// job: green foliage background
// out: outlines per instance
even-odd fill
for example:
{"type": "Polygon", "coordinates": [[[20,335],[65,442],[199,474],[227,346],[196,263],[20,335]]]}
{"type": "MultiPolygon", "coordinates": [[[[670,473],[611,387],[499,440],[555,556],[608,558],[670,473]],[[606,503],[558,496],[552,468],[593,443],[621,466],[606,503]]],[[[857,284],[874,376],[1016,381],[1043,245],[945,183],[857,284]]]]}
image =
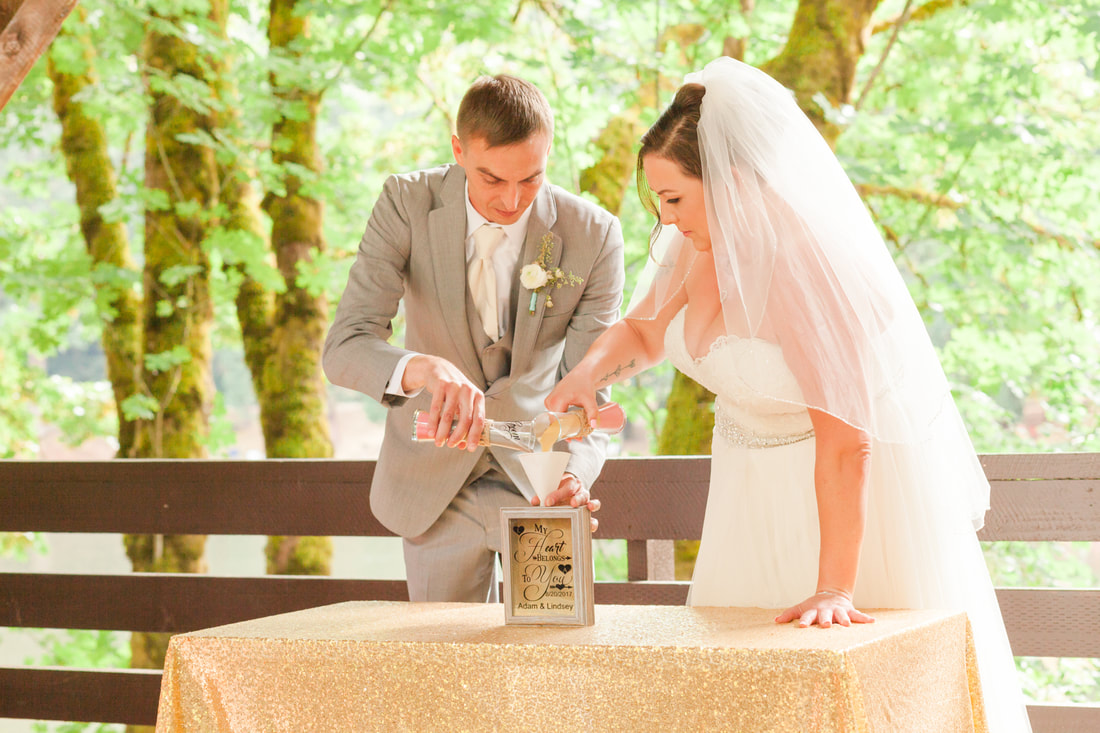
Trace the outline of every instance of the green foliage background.
{"type": "MultiPolygon", "coordinates": [[[[1100,2],[1080,0],[1051,6],[1038,2],[968,2],[905,25],[869,89],[864,90],[891,34],[873,34],[857,78],[859,104],[829,111],[843,126],[837,152],[868,202],[930,327],[979,450],[1097,449],[1098,373],[1097,288],[1100,212],[1095,205],[1100,169],[1100,106],[1096,77],[1100,2]],[[1021,429],[1026,408],[1042,417],[1030,432],[1021,429]]],[[[310,180],[310,193],[324,201],[327,252],[299,271],[300,282],[337,300],[371,206],[387,174],[450,161],[450,125],[462,91],[477,74],[505,71],[530,78],[545,90],[558,116],[550,178],[577,191],[581,173],[599,159],[594,140],[613,115],[629,111],[648,125],[659,109],[648,100],[658,70],[672,82],[720,53],[726,36],[748,36],[747,62],[762,63],[784,46],[795,2],[767,3],[746,17],[729,2],[486,2],[475,5],[425,0],[396,2],[306,3],[313,20],[312,56],[292,68],[304,84],[324,90],[321,131],[324,171],[310,180]],[[670,28],[699,28],[688,44],[670,28]]],[[[65,175],[43,62],[37,64],[0,117],[4,153],[0,178],[5,214],[0,221],[0,387],[0,456],[34,457],[38,421],[60,425],[70,442],[115,432],[105,390],[91,374],[50,378],[46,361],[96,343],[105,311],[92,290],[92,279],[140,289],[135,274],[91,267],[79,237],[73,194],[65,175]]],[[[126,223],[140,258],[142,210],[153,195],[141,186],[146,94],[137,71],[138,45],[156,2],[84,0],[101,82],[83,98],[108,131],[124,194],[108,214],[126,223]]],[[[279,191],[287,171],[271,164],[268,130],[279,102],[269,91],[268,71],[287,63],[267,53],[262,2],[234,2],[227,53],[234,57],[244,111],[242,139],[208,140],[221,154],[248,158],[266,191],[279,191]]],[[[250,274],[275,283],[274,272],[245,237],[218,230],[207,243],[215,263],[244,262],[250,274]]],[[[237,284],[229,271],[216,269],[220,350],[239,350],[239,335],[231,302],[237,284]]],[[[640,268],[651,223],[629,193],[621,213],[633,272],[640,268]]],[[[621,397],[660,426],[663,378],[659,373],[621,397]]],[[[202,89],[177,78],[156,82],[199,106],[205,104],[202,89]]],[[[56,64],[76,67],[85,62],[71,41],[50,48],[56,64]]],[[[878,14],[888,19],[903,3],[884,2],[878,14]]],[[[191,30],[205,43],[221,43],[199,27],[191,30]]],[[[665,85],[657,99],[667,103],[672,87],[665,85]]]]}

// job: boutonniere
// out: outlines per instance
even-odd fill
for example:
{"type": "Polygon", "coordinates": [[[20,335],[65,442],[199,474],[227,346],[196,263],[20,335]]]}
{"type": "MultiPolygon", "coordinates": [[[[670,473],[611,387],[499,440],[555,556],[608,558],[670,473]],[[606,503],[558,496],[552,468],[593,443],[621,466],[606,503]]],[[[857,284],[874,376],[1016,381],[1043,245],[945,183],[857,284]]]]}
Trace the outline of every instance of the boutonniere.
{"type": "Polygon", "coordinates": [[[561,288],[565,285],[574,286],[584,282],[583,278],[571,273],[566,273],[560,268],[554,268],[550,266],[552,252],[554,243],[552,234],[548,231],[541,242],[538,256],[534,262],[526,265],[521,269],[520,276],[521,285],[532,292],[529,305],[529,312],[534,315],[538,293],[547,290],[546,306],[549,310],[553,306],[551,289],[561,288]]]}

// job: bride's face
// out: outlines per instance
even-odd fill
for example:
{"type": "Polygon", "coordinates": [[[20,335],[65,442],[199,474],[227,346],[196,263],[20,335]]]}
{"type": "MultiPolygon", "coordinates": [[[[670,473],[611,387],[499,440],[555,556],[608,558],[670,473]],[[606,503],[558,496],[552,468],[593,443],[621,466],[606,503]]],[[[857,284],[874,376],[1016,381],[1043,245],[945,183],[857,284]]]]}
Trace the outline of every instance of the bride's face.
{"type": "Polygon", "coordinates": [[[711,245],[705,207],[703,182],[684,173],[676,162],[656,155],[649,155],[643,161],[643,168],[649,188],[659,197],[660,222],[664,225],[674,225],[700,251],[709,250],[711,245]]]}

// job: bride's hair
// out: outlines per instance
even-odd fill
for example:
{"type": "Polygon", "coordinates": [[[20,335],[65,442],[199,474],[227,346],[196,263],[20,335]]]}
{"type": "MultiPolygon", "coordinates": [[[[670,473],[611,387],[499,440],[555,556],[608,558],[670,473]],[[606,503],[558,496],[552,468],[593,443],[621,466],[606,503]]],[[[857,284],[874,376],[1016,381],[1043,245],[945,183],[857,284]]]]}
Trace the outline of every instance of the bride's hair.
{"type": "Polygon", "coordinates": [[[545,133],[552,138],[554,129],[553,113],[547,100],[540,90],[528,81],[512,76],[501,74],[494,76],[483,76],[477,79],[466,92],[459,106],[456,121],[456,132],[460,140],[467,141],[472,138],[483,138],[489,147],[506,146],[522,142],[539,133],[545,133]]]}
{"type": "Polygon", "coordinates": [[[689,83],[682,86],[671,103],[642,138],[636,162],[637,189],[643,205],[648,211],[659,218],[659,208],[646,180],[643,163],[646,156],[653,155],[675,162],[685,175],[701,180],[703,175],[698,133],[698,128],[701,112],[701,102],[707,90],[702,84],[689,83]]]}
{"type": "Polygon", "coordinates": [[[670,104],[642,138],[636,162],[636,184],[639,197],[644,208],[657,219],[650,235],[650,256],[653,257],[653,247],[661,230],[659,205],[654,194],[650,189],[644,172],[644,159],[652,154],[676,163],[685,175],[701,180],[703,176],[698,131],[701,109],[701,103],[706,91],[703,85],[695,83],[687,83],[680,88],[670,104]]]}

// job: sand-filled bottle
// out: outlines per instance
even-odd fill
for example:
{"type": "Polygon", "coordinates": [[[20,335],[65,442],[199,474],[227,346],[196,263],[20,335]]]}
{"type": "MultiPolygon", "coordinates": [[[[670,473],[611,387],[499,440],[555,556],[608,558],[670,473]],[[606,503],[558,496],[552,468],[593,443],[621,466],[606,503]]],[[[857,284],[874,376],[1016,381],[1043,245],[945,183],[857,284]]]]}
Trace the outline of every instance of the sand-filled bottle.
{"type": "MultiPolygon", "coordinates": [[[[608,402],[598,407],[595,427],[590,426],[582,407],[574,407],[565,412],[545,412],[528,421],[513,421],[485,420],[479,445],[501,447],[528,452],[549,451],[556,442],[575,437],[582,437],[594,432],[613,434],[621,432],[625,425],[625,415],[618,403],[608,402]]],[[[416,410],[414,414],[412,440],[420,442],[432,442],[435,438],[428,435],[428,410],[416,410]]]]}

